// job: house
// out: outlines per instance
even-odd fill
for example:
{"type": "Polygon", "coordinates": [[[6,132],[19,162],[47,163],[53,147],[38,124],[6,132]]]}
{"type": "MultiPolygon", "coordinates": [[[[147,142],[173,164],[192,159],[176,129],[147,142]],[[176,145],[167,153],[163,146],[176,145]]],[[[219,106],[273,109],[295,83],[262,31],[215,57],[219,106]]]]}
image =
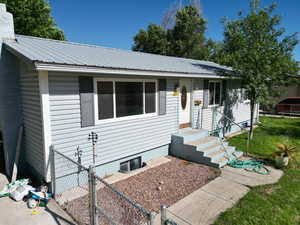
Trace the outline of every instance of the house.
{"type": "Polygon", "coordinates": [[[299,75],[289,76],[292,80],[292,81],[285,85],[274,87],[274,89],[277,93],[277,95],[273,96],[270,97],[268,103],[264,104],[261,104],[260,107],[264,112],[271,113],[289,113],[290,110],[295,113],[299,112],[299,102],[298,98],[300,97],[300,73],[299,75]],[[282,112],[278,112],[277,106],[279,103],[283,105],[279,111],[283,110],[282,112]]]}
{"type": "MultiPolygon", "coordinates": [[[[240,79],[225,76],[232,69],[210,62],[149,54],[96,46],[18,35],[14,34],[12,15],[6,12],[5,5],[0,4],[0,39],[1,43],[0,76],[0,129],[3,134],[6,171],[10,177],[14,160],[19,130],[23,125],[24,131],[21,155],[28,170],[33,171],[36,177],[47,182],[51,182],[50,163],[50,146],[54,146],[56,150],[72,158],[78,146],[83,152],[82,163],[89,166],[92,162],[92,146],[87,136],[92,132],[98,133],[99,138],[96,148],[96,167],[98,175],[103,175],[118,171],[123,168],[128,169],[128,162],[138,165],[145,161],[172,153],[172,145],[175,154],[185,158],[177,144],[183,148],[188,148],[182,141],[185,137],[201,138],[208,138],[209,132],[217,130],[217,126],[225,126],[222,119],[223,113],[235,123],[227,123],[225,129],[227,133],[235,132],[248,123],[250,118],[249,100],[243,99],[240,79]],[[171,146],[171,138],[174,142],[171,146]]],[[[65,189],[67,174],[58,181],[61,189],[65,189]]],[[[224,152],[214,164],[225,163],[224,152]]],[[[58,172],[63,173],[68,165],[60,165],[58,172]]],[[[193,157],[192,153],[187,158],[193,157]]]]}

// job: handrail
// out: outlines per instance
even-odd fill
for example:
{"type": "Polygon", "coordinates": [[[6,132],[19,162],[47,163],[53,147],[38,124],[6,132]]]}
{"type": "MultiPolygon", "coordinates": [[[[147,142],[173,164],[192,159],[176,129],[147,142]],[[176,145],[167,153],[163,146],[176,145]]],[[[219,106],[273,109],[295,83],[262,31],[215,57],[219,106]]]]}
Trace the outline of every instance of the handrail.
{"type": "MultiPolygon", "coordinates": [[[[236,125],[243,131],[245,131],[243,130],[247,131],[247,129],[241,126],[237,123],[233,121],[233,120],[223,113],[216,109],[214,110],[219,113],[226,118],[231,122],[236,125]]],[[[249,151],[249,147],[250,141],[249,143],[250,139],[250,130],[248,133],[247,142],[247,146],[246,155],[247,155],[249,151]]],[[[225,137],[224,130],[223,128],[223,137],[225,137]]],[[[225,150],[226,152],[226,149],[225,150]]]]}
{"type": "Polygon", "coordinates": [[[226,115],[225,114],[221,112],[216,109],[214,110],[219,113],[223,116],[225,117],[231,122],[239,127],[240,127],[241,130],[245,130],[247,129],[241,126],[226,115]]]}

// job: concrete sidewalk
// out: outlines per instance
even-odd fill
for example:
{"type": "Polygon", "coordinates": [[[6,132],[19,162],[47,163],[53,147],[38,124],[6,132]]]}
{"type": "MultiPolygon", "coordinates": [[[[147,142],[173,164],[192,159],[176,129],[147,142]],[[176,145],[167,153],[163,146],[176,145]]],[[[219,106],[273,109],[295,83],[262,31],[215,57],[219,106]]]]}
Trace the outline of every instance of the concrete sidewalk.
{"type": "MultiPolygon", "coordinates": [[[[46,208],[42,207],[37,208],[38,214],[34,215],[31,214],[33,210],[28,208],[26,203],[22,201],[18,202],[13,200],[8,197],[0,198],[0,225],[20,225],[18,224],[27,225],[71,225],[75,224],[71,217],[64,212],[57,204],[54,200],[50,200],[46,208]]],[[[0,174],[0,190],[2,190],[3,186],[8,183],[6,177],[2,174],[0,174]]]]}
{"type": "MultiPolygon", "coordinates": [[[[283,173],[282,171],[269,167],[270,171],[270,175],[262,175],[255,173],[246,171],[243,169],[236,169],[227,166],[221,169],[222,172],[221,176],[176,203],[168,208],[167,211],[168,218],[170,218],[182,225],[186,225],[190,224],[195,225],[208,225],[213,223],[217,219],[220,214],[230,208],[250,190],[250,188],[259,185],[270,184],[275,183],[279,180],[283,173]],[[176,217],[175,215],[179,216],[180,218],[176,217]]],[[[156,225],[160,225],[160,215],[158,215],[155,221],[156,225]]]]}

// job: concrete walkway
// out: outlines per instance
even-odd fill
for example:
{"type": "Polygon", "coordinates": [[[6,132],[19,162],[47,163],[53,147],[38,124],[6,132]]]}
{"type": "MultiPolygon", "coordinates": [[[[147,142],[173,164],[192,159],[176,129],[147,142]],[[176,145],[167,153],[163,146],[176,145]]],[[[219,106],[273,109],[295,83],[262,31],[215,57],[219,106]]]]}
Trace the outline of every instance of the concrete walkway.
{"type": "MultiPolygon", "coordinates": [[[[277,170],[273,168],[267,167],[271,171],[270,175],[262,175],[255,173],[246,171],[243,169],[236,169],[227,166],[221,169],[222,173],[221,176],[176,203],[168,208],[167,211],[168,218],[170,218],[182,225],[192,224],[193,225],[208,225],[213,223],[218,217],[220,213],[225,211],[230,208],[250,190],[250,188],[259,185],[270,184],[275,183],[279,180],[283,173],[281,170],[277,170]],[[180,218],[176,217],[175,215],[179,216],[180,218]]],[[[156,225],[160,225],[160,215],[158,215],[155,221],[156,225]]]]}
{"type": "MultiPolygon", "coordinates": [[[[28,208],[26,203],[22,201],[18,202],[13,200],[8,197],[0,198],[0,225],[16,225],[20,224],[25,225],[68,225],[75,224],[71,217],[64,212],[56,203],[53,199],[48,204],[46,208],[40,207],[36,209],[38,213],[37,215],[32,215],[33,210],[28,208]]],[[[0,174],[0,190],[2,190],[3,186],[8,183],[6,177],[2,174],[0,174]]]]}

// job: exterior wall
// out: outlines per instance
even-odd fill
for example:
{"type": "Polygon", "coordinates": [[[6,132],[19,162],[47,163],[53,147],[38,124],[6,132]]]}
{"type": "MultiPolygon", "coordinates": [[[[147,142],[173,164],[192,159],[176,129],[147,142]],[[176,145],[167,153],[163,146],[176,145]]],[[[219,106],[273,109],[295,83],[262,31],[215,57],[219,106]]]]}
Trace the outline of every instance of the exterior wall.
{"type": "Polygon", "coordinates": [[[43,133],[41,115],[40,93],[39,88],[39,83],[38,72],[29,70],[24,63],[22,66],[20,83],[21,89],[22,108],[24,128],[24,146],[26,161],[29,164],[30,168],[29,170],[35,170],[32,172],[40,178],[44,178],[44,162],[43,139],[42,135],[43,133]]]}
{"type": "Polygon", "coordinates": [[[16,57],[14,56],[3,47],[0,38],[0,121],[1,129],[3,134],[4,148],[4,155],[7,175],[11,177],[11,174],[15,156],[16,146],[19,130],[22,123],[21,106],[20,100],[19,77],[19,63],[16,57]]]}
{"type": "MultiPolygon", "coordinates": [[[[241,85],[239,80],[228,80],[227,85],[227,100],[226,105],[218,107],[219,111],[223,112],[235,122],[241,124],[250,120],[250,102],[246,101],[241,102],[241,90],[240,92],[241,85]]],[[[220,123],[221,114],[214,112],[214,108],[210,107],[204,109],[202,104],[198,106],[193,105],[193,127],[197,127],[197,123],[200,128],[205,129],[211,131],[216,128],[217,124],[220,123]]],[[[194,87],[194,95],[193,100],[201,100],[203,104],[203,79],[199,80],[194,80],[194,84],[197,82],[199,87],[200,85],[200,89],[195,88],[195,84],[194,87]]],[[[233,124],[228,129],[227,133],[232,133],[240,130],[241,129],[237,126],[233,124]]],[[[257,110],[255,110],[254,118],[257,118],[258,116],[257,110]]]]}
{"type": "Polygon", "coordinates": [[[200,128],[202,115],[202,104],[198,105],[195,105],[194,102],[197,101],[201,101],[203,104],[203,80],[201,79],[197,79],[193,80],[193,91],[191,105],[192,103],[192,127],[195,128],[200,128]]]}
{"type": "MultiPolygon", "coordinates": [[[[99,169],[97,173],[110,173],[114,170],[119,169],[119,161],[115,162],[111,164],[112,161],[129,158],[135,158],[137,154],[143,153],[143,161],[156,157],[158,155],[167,155],[166,149],[161,146],[167,146],[171,140],[171,134],[177,131],[178,125],[178,97],[173,95],[173,90],[176,79],[167,79],[167,111],[166,115],[156,116],[131,120],[125,120],[108,123],[82,128],[81,125],[80,106],[79,85],[79,77],[86,74],[75,74],[49,72],[49,89],[50,107],[51,123],[52,143],[56,150],[76,160],[74,154],[78,146],[83,151],[82,158],[82,164],[86,166],[92,164],[92,147],[90,141],[88,141],[88,134],[93,131],[99,135],[99,139],[97,145],[97,152],[96,165],[104,167],[105,163],[110,163],[111,169],[99,169]],[[147,153],[148,150],[151,154],[147,153]]],[[[66,175],[66,165],[55,165],[60,170],[56,171],[56,177],[66,175]]]]}
{"type": "MultiPolygon", "coordinates": [[[[163,156],[167,156],[169,151],[169,145],[166,145],[156,148],[131,156],[110,162],[96,167],[96,172],[99,176],[103,176],[112,174],[118,172],[120,168],[120,163],[136,157],[142,157],[144,161],[146,161],[163,156]]],[[[66,190],[76,186],[79,184],[88,184],[88,174],[85,170],[78,174],[78,167],[73,164],[73,168],[68,169],[68,176],[64,176],[65,171],[60,171],[57,175],[58,179],[56,180],[55,193],[57,194],[61,193],[66,190]]],[[[60,158],[56,161],[67,162],[64,160],[61,158],[57,157],[55,158],[60,158]]],[[[68,163],[70,167],[70,162],[68,162],[68,163]]]]}

